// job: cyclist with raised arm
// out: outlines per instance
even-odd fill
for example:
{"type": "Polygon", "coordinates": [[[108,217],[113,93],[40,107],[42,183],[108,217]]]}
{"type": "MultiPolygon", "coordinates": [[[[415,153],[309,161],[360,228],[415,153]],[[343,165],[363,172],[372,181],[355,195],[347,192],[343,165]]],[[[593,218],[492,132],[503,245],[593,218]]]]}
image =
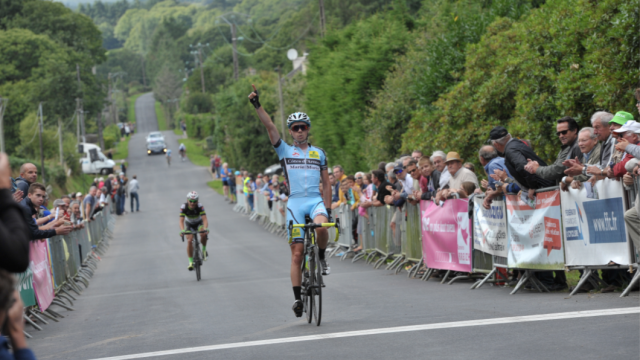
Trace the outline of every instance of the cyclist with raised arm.
{"type": "Polygon", "coordinates": [[[184,161],[186,152],[186,148],[184,144],[185,143],[181,143],[179,147],[179,153],[181,157],[181,161],[184,161]]]}
{"type": "MultiPolygon", "coordinates": [[[[204,231],[201,235],[201,237],[203,260],[207,260],[208,255],[206,249],[208,230],[208,222],[204,208],[199,202],[199,197],[197,192],[193,191],[187,194],[187,203],[183,204],[180,209],[180,219],[179,223],[181,232],[179,234],[184,236],[186,231],[194,231],[192,232],[204,231]]],[[[193,264],[193,250],[192,239],[193,235],[189,234],[186,234],[187,242],[187,248],[189,263],[188,271],[192,271],[194,269],[193,264]]]]}
{"type": "MultiPolygon", "coordinates": [[[[286,223],[304,224],[306,215],[310,216],[314,223],[327,223],[330,217],[331,191],[330,186],[325,186],[321,195],[319,188],[319,183],[329,184],[327,157],[324,150],[308,143],[309,130],[311,126],[309,117],[305,113],[297,112],[288,116],[287,123],[290,134],[294,140],[293,145],[286,144],[280,137],[279,133],[268,114],[261,106],[256,88],[252,85],[254,91],[249,95],[249,99],[256,109],[259,118],[267,130],[271,142],[280,160],[289,189],[289,197],[287,206],[286,223]]],[[[297,317],[301,317],[303,312],[303,304],[301,298],[301,268],[304,238],[304,229],[294,228],[288,236],[293,239],[290,247],[292,256],[290,273],[295,300],[292,309],[297,317]]],[[[330,268],[326,261],[325,256],[328,240],[328,228],[316,228],[316,239],[319,249],[319,257],[323,275],[329,275],[330,268]]]]}

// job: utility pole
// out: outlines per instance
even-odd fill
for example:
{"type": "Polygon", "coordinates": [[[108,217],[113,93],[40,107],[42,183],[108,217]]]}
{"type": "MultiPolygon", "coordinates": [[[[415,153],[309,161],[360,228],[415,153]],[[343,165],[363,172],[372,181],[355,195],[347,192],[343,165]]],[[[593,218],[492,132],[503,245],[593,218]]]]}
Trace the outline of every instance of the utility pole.
{"type": "Polygon", "coordinates": [[[103,113],[104,112],[100,111],[97,116],[98,128],[98,137],[100,146],[103,151],[105,150],[104,144],[103,133],[103,126],[102,119],[103,113]]]}
{"type": "Polygon", "coordinates": [[[238,79],[238,65],[237,48],[237,44],[236,27],[235,23],[231,24],[232,36],[233,56],[234,77],[234,78],[237,82],[238,79]]]}
{"type": "Polygon", "coordinates": [[[62,128],[62,122],[60,118],[58,118],[58,129],[59,147],[60,163],[64,168],[64,160],[63,147],[62,128]]]}
{"type": "Polygon", "coordinates": [[[39,141],[40,149],[41,167],[42,177],[42,181],[46,186],[46,180],[44,162],[43,141],[43,117],[42,102],[40,102],[39,105],[39,118],[38,116],[39,124],[39,141]]]}
{"type": "Polygon", "coordinates": [[[324,4],[323,0],[319,0],[320,15],[321,31],[321,36],[324,37],[325,35],[326,30],[325,27],[325,21],[324,4]]]}
{"type": "MultiPolygon", "coordinates": [[[[78,103],[79,109],[78,107],[79,114],[78,121],[80,125],[80,131],[82,135],[82,139],[84,143],[85,141],[85,129],[83,108],[82,103],[82,99],[79,99],[78,103]]],[[[80,69],[79,64],[76,64],[77,77],[78,85],[78,90],[80,94],[82,92],[80,74],[80,69]]]]}
{"type": "Polygon", "coordinates": [[[277,68],[278,76],[278,89],[280,108],[281,121],[282,135],[282,139],[286,139],[285,124],[284,109],[283,100],[282,89],[281,68],[279,64],[277,68]]]}
{"type": "Polygon", "coordinates": [[[108,91],[107,100],[109,111],[110,118],[112,117],[111,114],[111,106],[110,102],[111,98],[111,73],[108,73],[108,91]]]}
{"type": "Polygon", "coordinates": [[[8,99],[0,97],[0,152],[5,152],[4,133],[3,118],[6,105],[8,99]]]}
{"type": "Polygon", "coordinates": [[[144,57],[145,56],[141,55],[142,72],[143,78],[143,85],[145,89],[146,87],[146,79],[144,63],[144,57]]]}
{"type": "Polygon", "coordinates": [[[202,56],[201,47],[198,47],[198,57],[200,65],[201,80],[202,92],[204,95],[205,91],[205,85],[204,78],[203,65],[202,56]]]}
{"type": "Polygon", "coordinates": [[[81,143],[80,134],[80,99],[78,98],[76,98],[77,105],[76,109],[77,123],[77,142],[78,144],[81,143]]]}

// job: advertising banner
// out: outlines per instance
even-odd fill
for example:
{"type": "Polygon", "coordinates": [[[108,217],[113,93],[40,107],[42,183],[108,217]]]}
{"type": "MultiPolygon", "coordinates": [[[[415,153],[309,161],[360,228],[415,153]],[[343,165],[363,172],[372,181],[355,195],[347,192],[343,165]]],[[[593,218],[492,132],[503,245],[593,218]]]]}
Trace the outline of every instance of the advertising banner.
{"type": "Polygon", "coordinates": [[[560,198],[560,189],[536,194],[535,203],[535,210],[521,198],[515,195],[507,195],[506,202],[508,222],[508,268],[551,270],[560,270],[564,268],[564,254],[562,238],[560,198]]]}
{"type": "Polygon", "coordinates": [[[507,228],[505,202],[502,197],[493,200],[490,209],[486,209],[482,206],[484,201],[484,197],[474,197],[474,214],[473,218],[474,238],[474,249],[496,256],[507,257],[507,228]]]}
{"type": "Polygon", "coordinates": [[[51,270],[49,260],[47,242],[37,241],[32,241],[30,244],[30,269],[33,274],[33,287],[35,291],[36,299],[41,310],[43,311],[47,309],[51,303],[54,297],[54,293],[51,270]]]}
{"type": "Polygon", "coordinates": [[[25,307],[33,306],[36,305],[36,301],[34,289],[33,284],[33,274],[30,267],[25,272],[21,273],[14,274],[16,282],[16,289],[20,294],[20,295],[25,307]]]}
{"type": "Polygon", "coordinates": [[[621,182],[609,179],[596,182],[595,191],[584,186],[579,189],[570,189],[566,192],[561,192],[563,223],[563,228],[565,239],[566,265],[572,266],[605,265],[612,261],[618,264],[627,265],[631,263],[631,254],[624,219],[625,206],[623,186],[621,182]]]}
{"type": "Polygon", "coordinates": [[[472,246],[471,221],[468,212],[468,201],[459,199],[446,200],[442,208],[430,201],[421,201],[420,205],[421,213],[423,254],[429,268],[467,272],[472,272],[472,260],[471,256],[472,246]]]}

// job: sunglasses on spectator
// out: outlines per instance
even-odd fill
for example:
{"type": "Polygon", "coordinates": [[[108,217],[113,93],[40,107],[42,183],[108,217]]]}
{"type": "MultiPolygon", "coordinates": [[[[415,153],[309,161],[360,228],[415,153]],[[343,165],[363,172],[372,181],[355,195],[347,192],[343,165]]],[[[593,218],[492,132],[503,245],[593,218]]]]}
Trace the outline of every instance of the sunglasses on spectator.
{"type": "Polygon", "coordinates": [[[291,130],[295,132],[302,131],[306,131],[308,128],[308,126],[306,125],[295,125],[291,127],[291,130]]]}
{"type": "Polygon", "coordinates": [[[357,177],[354,179],[359,180],[357,179],[362,179],[362,177],[357,177]]]}
{"type": "Polygon", "coordinates": [[[396,174],[399,174],[403,172],[403,170],[394,170],[395,175],[396,174]]]}
{"type": "Polygon", "coordinates": [[[556,132],[557,136],[564,135],[565,135],[570,131],[568,130],[563,130],[565,131],[560,131],[556,132]]]}
{"type": "Polygon", "coordinates": [[[410,174],[411,174],[417,170],[417,168],[415,168],[409,171],[407,172],[410,174]]]}

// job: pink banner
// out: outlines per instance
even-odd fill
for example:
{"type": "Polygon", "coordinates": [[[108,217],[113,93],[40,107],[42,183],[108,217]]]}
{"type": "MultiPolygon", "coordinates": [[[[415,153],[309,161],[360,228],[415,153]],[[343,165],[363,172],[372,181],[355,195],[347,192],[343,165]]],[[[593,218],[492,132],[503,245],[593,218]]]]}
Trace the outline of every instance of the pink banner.
{"type": "Polygon", "coordinates": [[[421,213],[423,254],[429,268],[467,272],[472,272],[472,228],[468,213],[468,200],[454,199],[446,201],[442,207],[438,206],[431,201],[421,201],[420,205],[421,213]]]}
{"type": "Polygon", "coordinates": [[[54,297],[54,293],[51,270],[48,253],[47,241],[32,241],[30,244],[30,266],[33,273],[33,287],[35,291],[36,299],[41,310],[44,311],[49,307],[54,297]]]}

